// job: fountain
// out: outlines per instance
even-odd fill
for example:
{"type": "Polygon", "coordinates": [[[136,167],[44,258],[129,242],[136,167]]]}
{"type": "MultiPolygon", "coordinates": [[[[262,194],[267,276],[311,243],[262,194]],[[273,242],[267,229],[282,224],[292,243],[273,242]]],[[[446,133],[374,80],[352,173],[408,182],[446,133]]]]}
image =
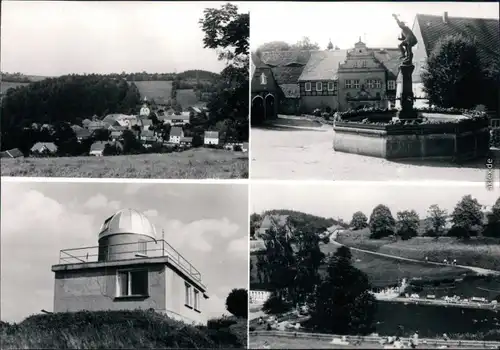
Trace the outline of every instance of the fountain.
{"type": "Polygon", "coordinates": [[[414,108],[414,98],[412,86],[412,74],[414,70],[412,47],[417,44],[417,39],[411,30],[397,16],[393,15],[402,31],[399,47],[401,51],[403,60],[400,66],[402,80],[401,109],[375,109],[371,108],[355,111],[340,112],[334,127],[335,135],[333,145],[334,151],[371,156],[394,160],[402,159],[441,160],[457,162],[486,157],[489,151],[489,120],[484,112],[434,107],[418,109],[414,108]]]}

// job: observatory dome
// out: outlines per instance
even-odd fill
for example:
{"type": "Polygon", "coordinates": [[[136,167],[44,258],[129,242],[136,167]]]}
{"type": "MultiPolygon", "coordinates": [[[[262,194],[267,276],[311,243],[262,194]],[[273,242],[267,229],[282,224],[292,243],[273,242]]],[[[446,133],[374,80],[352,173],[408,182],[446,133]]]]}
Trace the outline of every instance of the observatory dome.
{"type": "Polygon", "coordinates": [[[156,231],[154,226],[144,214],[134,209],[122,209],[104,221],[99,234],[99,240],[108,236],[122,234],[135,234],[144,235],[156,240],[156,231]]]}

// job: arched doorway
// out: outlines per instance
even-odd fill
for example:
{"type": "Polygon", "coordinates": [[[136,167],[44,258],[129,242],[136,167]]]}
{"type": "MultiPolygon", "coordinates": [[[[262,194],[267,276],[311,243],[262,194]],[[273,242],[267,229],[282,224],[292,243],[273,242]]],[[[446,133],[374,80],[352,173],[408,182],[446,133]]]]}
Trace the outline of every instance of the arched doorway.
{"type": "Polygon", "coordinates": [[[264,100],[261,96],[257,95],[252,99],[251,110],[251,123],[255,125],[262,123],[265,119],[265,115],[264,100]]]}
{"type": "Polygon", "coordinates": [[[268,94],[265,98],[265,118],[266,120],[275,118],[275,98],[272,94],[268,94]]]}

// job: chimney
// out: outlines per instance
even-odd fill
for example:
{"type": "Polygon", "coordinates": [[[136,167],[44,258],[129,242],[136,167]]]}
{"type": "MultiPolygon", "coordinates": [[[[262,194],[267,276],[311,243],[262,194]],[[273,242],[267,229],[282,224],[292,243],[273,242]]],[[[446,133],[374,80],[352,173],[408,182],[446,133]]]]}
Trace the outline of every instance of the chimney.
{"type": "Polygon", "coordinates": [[[448,22],[448,12],[444,12],[442,17],[443,23],[447,24],[448,22]]]}

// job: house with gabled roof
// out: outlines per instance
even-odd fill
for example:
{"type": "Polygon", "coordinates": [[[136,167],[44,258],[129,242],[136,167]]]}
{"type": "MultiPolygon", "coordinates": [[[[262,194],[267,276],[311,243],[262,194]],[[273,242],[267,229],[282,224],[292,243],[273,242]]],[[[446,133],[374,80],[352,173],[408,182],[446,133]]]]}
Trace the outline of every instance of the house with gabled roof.
{"type": "Polygon", "coordinates": [[[52,154],[56,153],[58,148],[57,147],[53,142],[37,142],[31,149],[32,154],[33,153],[44,153],[46,152],[52,154]]]}
{"type": "Polygon", "coordinates": [[[204,145],[218,145],[220,141],[219,136],[219,132],[217,131],[205,131],[204,134],[204,145]]]}
{"type": "MultiPolygon", "coordinates": [[[[413,93],[416,98],[415,106],[422,105],[427,105],[421,75],[427,60],[439,39],[449,35],[455,35],[460,34],[466,37],[470,37],[474,39],[478,50],[478,56],[484,69],[498,63],[500,59],[500,46],[499,19],[481,18],[455,17],[449,16],[445,11],[441,16],[421,14],[416,15],[413,23],[412,30],[418,41],[417,45],[413,49],[413,63],[415,67],[412,75],[413,93]]],[[[402,78],[398,74],[397,85],[397,95],[400,96],[402,89],[402,78]]]]}
{"type": "Polygon", "coordinates": [[[183,127],[177,127],[175,126],[171,128],[169,138],[169,142],[172,143],[176,144],[180,144],[180,140],[184,137],[184,132],[182,128],[183,127]]]}

